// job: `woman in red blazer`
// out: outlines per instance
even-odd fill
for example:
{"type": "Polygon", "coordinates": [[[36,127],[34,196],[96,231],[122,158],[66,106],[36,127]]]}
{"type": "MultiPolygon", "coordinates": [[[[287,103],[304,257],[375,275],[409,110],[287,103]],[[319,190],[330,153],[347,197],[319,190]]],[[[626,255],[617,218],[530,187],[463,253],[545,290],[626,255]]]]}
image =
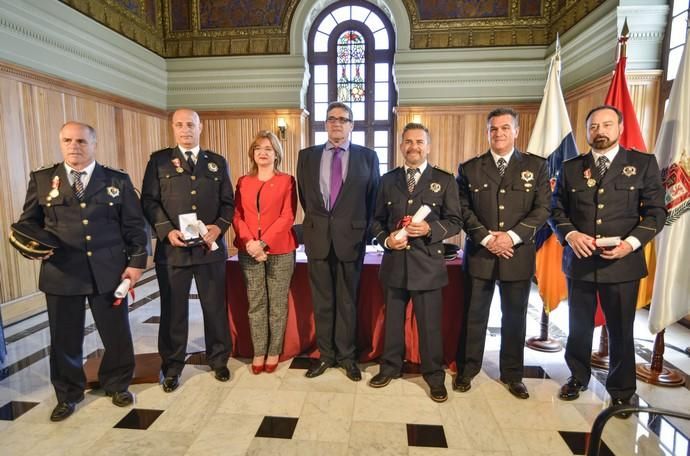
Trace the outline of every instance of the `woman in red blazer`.
{"type": "Polygon", "coordinates": [[[249,308],[248,313],[254,352],[252,370],[255,375],[263,371],[272,372],[277,368],[279,356],[282,350],[287,317],[288,291],[295,264],[295,250],[298,244],[296,236],[292,228],[295,218],[297,199],[295,177],[278,171],[283,156],[281,143],[272,132],[263,130],[257,133],[249,148],[248,155],[252,164],[249,173],[238,180],[235,196],[235,207],[233,225],[236,235],[234,242],[239,251],[238,255],[247,290],[249,308]]]}

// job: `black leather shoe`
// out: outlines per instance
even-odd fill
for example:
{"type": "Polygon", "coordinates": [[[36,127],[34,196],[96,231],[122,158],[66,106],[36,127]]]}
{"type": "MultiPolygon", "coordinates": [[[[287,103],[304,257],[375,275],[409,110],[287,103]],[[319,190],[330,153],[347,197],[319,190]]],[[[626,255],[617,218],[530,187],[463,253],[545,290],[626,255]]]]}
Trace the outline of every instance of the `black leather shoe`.
{"type": "Polygon", "coordinates": [[[229,381],[231,377],[231,373],[229,369],[225,366],[221,366],[223,367],[215,368],[214,371],[214,375],[215,379],[221,382],[225,382],[229,381]]]}
{"type": "Polygon", "coordinates": [[[471,377],[465,377],[457,374],[452,383],[453,390],[460,392],[468,392],[471,388],[471,377]]]}
{"type": "Polygon", "coordinates": [[[381,373],[379,373],[371,378],[368,383],[369,386],[375,388],[381,388],[387,386],[391,382],[393,378],[398,378],[381,373]]]}
{"type": "MultiPolygon", "coordinates": [[[[630,400],[625,400],[618,398],[612,398],[611,402],[610,407],[615,407],[627,405],[631,405],[629,401],[630,400]]],[[[617,418],[622,419],[626,419],[630,417],[631,416],[631,412],[622,412],[615,415],[613,415],[617,418]]]]}
{"type": "Polygon", "coordinates": [[[447,399],[447,392],[446,388],[444,384],[430,386],[430,396],[433,401],[438,402],[445,402],[447,399]]]}
{"type": "Polygon", "coordinates": [[[163,380],[162,385],[163,391],[169,393],[174,391],[178,388],[179,384],[179,375],[172,375],[170,376],[166,376],[163,380]]]}
{"type": "Polygon", "coordinates": [[[351,363],[342,364],[343,369],[344,368],[346,376],[351,380],[356,382],[361,381],[362,378],[360,369],[355,362],[349,362],[351,363]]]}
{"type": "Polygon", "coordinates": [[[527,389],[523,382],[508,382],[508,388],[509,392],[514,396],[520,399],[529,399],[529,394],[527,389]]]}
{"type": "Polygon", "coordinates": [[[559,399],[566,401],[576,400],[579,396],[580,391],[584,391],[587,390],[587,385],[583,384],[574,377],[570,377],[567,383],[562,386],[560,390],[559,399]]]}
{"type": "Polygon", "coordinates": [[[76,408],[76,404],[83,400],[83,396],[78,400],[73,402],[69,401],[59,402],[53,410],[50,416],[50,420],[54,422],[58,422],[64,420],[73,414],[76,408]]]}
{"type": "Polygon", "coordinates": [[[323,374],[328,368],[333,366],[333,364],[325,361],[318,361],[311,365],[306,372],[305,376],[309,378],[314,378],[319,376],[323,374]]]}
{"type": "Polygon", "coordinates": [[[112,397],[112,403],[119,407],[124,407],[128,406],[132,404],[134,400],[132,393],[126,390],[119,392],[106,392],[106,396],[112,397]]]}

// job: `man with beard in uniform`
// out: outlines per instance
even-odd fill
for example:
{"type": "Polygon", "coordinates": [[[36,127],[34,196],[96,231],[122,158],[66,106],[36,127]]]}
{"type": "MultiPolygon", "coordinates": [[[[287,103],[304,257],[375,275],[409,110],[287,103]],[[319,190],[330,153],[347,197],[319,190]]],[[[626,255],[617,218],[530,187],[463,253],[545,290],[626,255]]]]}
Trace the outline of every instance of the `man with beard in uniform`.
{"type": "MultiPolygon", "coordinates": [[[[628,404],[636,389],[635,358],[633,331],[639,282],[647,273],[643,247],[659,233],[664,225],[666,214],[664,199],[665,193],[655,155],[622,148],[618,142],[623,129],[622,113],[615,107],[604,105],[592,109],[586,117],[587,139],[592,151],[564,162],[553,197],[553,211],[550,222],[555,232],[565,247],[562,265],[568,281],[569,316],[569,334],[564,355],[572,376],[561,388],[559,397],[563,400],[578,399],[580,391],[587,389],[591,374],[590,364],[595,313],[598,293],[609,335],[610,359],[606,387],[611,397],[611,406],[628,404]],[[596,243],[611,237],[620,237],[620,242],[613,246],[598,248],[596,243]]],[[[627,418],[630,413],[615,415],[620,418],[627,418]]]]}
{"type": "Polygon", "coordinates": [[[418,123],[409,123],[404,127],[400,149],[405,164],[385,174],[380,183],[372,229],[379,244],[386,247],[379,274],[383,284],[386,304],[384,349],[380,371],[369,382],[370,387],[379,388],[387,386],[392,379],[401,376],[405,349],[404,326],[407,303],[412,299],[419,332],[422,374],[430,389],[430,398],[436,402],[447,401],[447,392],[444,384],[445,374],[443,367],[443,345],[441,327],[443,301],[441,291],[448,281],[442,241],[458,233],[462,226],[457,187],[452,174],[429,165],[427,159],[430,147],[430,137],[427,127],[418,123]],[[395,238],[401,228],[400,223],[416,213],[422,205],[429,206],[430,212],[426,219],[405,225],[406,236],[395,238]]]}
{"type": "Polygon", "coordinates": [[[225,296],[225,263],[227,251],[223,235],[231,225],[234,208],[233,192],[226,161],[221,155],[200,148],[199,143],[202,126],[198,114],[190,109],[179,109],[173,115],[172,124],[177,146],[153,152],[146,168],[142,189],[142,205],[147,218],[154,229],[158,239],[154,258],[161,296],[161,315],[158,344],[162,362],[161,372],[163,391],[172,393],[177,387],[185,362],[188,333],[188,305],[191,280],[195,280],[203,314],[206,352],[206,360],[214,372],[215,380],[227,382],[231,376],[227,363],[232,349],[225,296]],[[180,214],[191,214],[206,225],[208,232],[203,236],[201,244],[187,242],[180,226],[180,214]],[[218,249],[211,249],[215,241],[218,249]]]}

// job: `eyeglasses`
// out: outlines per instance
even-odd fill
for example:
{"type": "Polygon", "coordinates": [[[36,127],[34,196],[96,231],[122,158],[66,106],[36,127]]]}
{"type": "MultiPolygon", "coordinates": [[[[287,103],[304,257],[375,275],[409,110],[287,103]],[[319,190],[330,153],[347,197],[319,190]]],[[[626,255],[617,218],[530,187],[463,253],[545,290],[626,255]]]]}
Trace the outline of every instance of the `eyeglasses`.
{"type": "Polygon", "coordinates": [[[329,123],[336,123],[343,124],[351,122],[351,119],[343,117],[336,117],[330,116],[325,120],[329,123]]]}

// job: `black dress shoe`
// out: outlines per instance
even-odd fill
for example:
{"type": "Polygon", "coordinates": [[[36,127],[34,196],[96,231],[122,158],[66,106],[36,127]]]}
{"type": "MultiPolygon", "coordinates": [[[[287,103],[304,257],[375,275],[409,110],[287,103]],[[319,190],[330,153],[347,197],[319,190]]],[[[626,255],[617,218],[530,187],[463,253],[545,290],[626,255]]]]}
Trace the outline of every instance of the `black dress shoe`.
{"type": "Polygon", "coordinates": [[[438,402],[445,402],[447,399],[447,392],[446,388],[444,384],[430,386],[430,396],[433,401],[438,402]]]}
{"type": "Polygon", "coordinates": [[[51,413],[50,418],[51,421],[56,422],[62,421],[72,415],[76,408],[76,404],[82,401],[84,397],[83,396],[76,401],[66,401],[58,403],[51,413]]]}
{"type": "Polygon", "coordinates": [[[310,366],[306,372],[305,376],[309,378],[314,378],[319,376],[323,374],[328,368],[333,366],[333,364],[325,361],[319,361],[310,366]]]}
{"type": "Polygon", "coordinates": [[[527,389],[523,382],[508,382],[508,388],[509,392],[514,396],[520,399],[529,399],[529,394],[527,389]]]}
{"type": "MultiPolygon", "coordinates": [[[[627,405],[631,405],[629,401],[630,400],[625,400],[618,398],[612,398],[611,402],[610,407],[615,407],[627,405]]],[[[632,412],[631,412],[625,411],[627,412],[622,412],[615,415],[613,415],[617,418],[622,419],[626,419],[630,417],[632,412]]]]}
{"type": "Polygon", "coordinates": [[[374,388],[381,388],[387,386],[391,382],[393,378],[399,378],[399,376],[396,377],[387,375],[380,372],[369,380],[368,385],[374,388]]]}
{"type": "Polygon", "coordinates": [[[134,400],[132,393],[126,390],[119,392],[106,392],[106,396],[112,397],[112,403],[119,407],[124,407],[128,406],[132,404],[134,400]]]}
{"type": "Polygon", "coordinates": [[[229,381],[231,377],[231,373],[229,369],[225,366],[221,366],[223,367],[215,368],[214,371],[214,375],[215,379],[221,382],[225,382],[229,381]]]}
{"type": "Polygon", "coordinates": [[[460,392],[468,392],[471,388],[471,378],[458,375],[457,374],[452,383],[453,390],[460,392]]]}
{"type": "Polygon", "coordinates": [[[344,368],[346,376],[351,380],[356,382],[361,381],[362,378],[360,369],[355,362],[351,362],[340,365],[344,368]]]}
{"type": "Polygon", "coordinates": [[[162,384],[163,391],[169,393],[174,391],[178,388],[179,384],[179,375],[170,375],[172,376],[167,376],[163,379],[162,384]]]}
{"type": "Polygon", "coordinates": [[[587,390],[587,386],[579,381],[574,377],[570,377],[567,383],[562,386],[560,390],[559,397],[561,400],[568,401],[574,400],[578,398],[580,391],[584,391],[587,390]]]}

